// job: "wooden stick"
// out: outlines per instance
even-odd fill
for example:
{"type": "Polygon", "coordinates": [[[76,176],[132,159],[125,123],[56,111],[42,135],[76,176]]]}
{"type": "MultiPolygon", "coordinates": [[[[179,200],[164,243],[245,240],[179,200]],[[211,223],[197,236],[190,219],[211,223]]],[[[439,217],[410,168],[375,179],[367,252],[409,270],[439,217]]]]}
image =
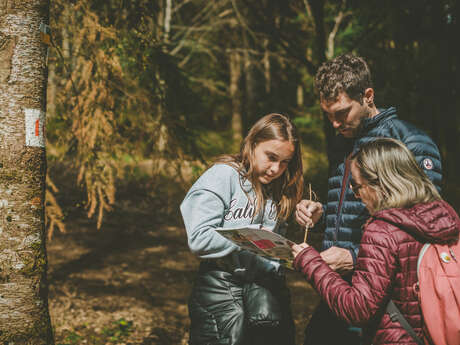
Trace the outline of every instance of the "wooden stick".
{"type": "MultiPolygon", "coordinates": [[[[309,229],[308,225],[305,226],[304,241],[302,242],[306,243],[308,234],[308,229],[309,229]]],[[[312,192],[311,185],[309,182],[309,199],[311,202],[312,198],[312,192]]]]}

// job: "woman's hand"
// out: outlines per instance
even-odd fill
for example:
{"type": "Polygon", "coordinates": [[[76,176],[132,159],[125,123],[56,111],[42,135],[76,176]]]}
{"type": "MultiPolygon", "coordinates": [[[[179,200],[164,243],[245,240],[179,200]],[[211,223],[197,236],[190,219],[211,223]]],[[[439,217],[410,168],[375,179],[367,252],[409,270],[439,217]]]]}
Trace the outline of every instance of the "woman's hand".
{"type": "Polygon", "coordinates": [[[299,244],[295,244],[291,247],[294,258],[304,249],[309,247],[310,246],[306,243],[303,243],[299,244]]]}

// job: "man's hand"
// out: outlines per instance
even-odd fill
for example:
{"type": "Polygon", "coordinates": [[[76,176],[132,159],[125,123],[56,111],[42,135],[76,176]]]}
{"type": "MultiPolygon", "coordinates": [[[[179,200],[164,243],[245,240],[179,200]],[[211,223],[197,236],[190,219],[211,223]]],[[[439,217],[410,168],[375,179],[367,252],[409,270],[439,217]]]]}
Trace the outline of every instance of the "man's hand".
{"type": "Polygon", "coordinates": [[[321,203],[309,200],[301,200],[296,206],[296,210],[295,214],[297,223],[304,227],[306,226],[311,227],[321,218],[323,211],[322,205],[321,203]]]}
{"type": "Polygon", "coordinates": [[[294,255],[294,258],[304,249],[309,247],[310,246],[306,243],[302,243],[298,244],[295,244],[291,246],[293,257],[294,255]]]}
{"type": "Polygon", "coordinates": [[[334,246],[320,253],[323,260],[329,265],[331,269],[337,272],[342,275],[351,272],[353,269],[353,259],[351,254],[348,249],[340,248],[334,246]]]}

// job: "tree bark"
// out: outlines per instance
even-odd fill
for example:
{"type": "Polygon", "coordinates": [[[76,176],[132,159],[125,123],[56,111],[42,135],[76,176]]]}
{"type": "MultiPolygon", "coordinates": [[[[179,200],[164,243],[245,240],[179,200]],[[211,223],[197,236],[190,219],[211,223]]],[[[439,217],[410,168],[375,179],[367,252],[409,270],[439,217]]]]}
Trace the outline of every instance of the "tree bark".
{"type": "Polygon", "coordinates": [[[44,133],[47,73],[46,62],[46,47],[40,36],[40,23],[48,23],[49,4],[47,0],[0,0],[0,317],[0,344],[54,344],[48,309],[48,289],[46,277],[47,263],[44,220],[44,207],[46,162],[44,133]]]}

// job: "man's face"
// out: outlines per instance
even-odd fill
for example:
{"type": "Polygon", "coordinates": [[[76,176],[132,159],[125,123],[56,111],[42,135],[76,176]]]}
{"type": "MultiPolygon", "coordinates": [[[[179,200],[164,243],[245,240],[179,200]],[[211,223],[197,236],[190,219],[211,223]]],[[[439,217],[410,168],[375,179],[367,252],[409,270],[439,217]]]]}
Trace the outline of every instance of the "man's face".
{"type": "Polygon", "coordinates": [[[357,101],[350,98],[345,92],[341,92],[335,100],[329,101],[322,99],[321,102],[321,107],[323,111],[327,116],[334,128],[338,130],[340,134],[347,138],[351,138],[356,137],[361,123],[364,119],[370,117],[371,113],[371,109],[365,101],[362,105],[357,101]]]}

